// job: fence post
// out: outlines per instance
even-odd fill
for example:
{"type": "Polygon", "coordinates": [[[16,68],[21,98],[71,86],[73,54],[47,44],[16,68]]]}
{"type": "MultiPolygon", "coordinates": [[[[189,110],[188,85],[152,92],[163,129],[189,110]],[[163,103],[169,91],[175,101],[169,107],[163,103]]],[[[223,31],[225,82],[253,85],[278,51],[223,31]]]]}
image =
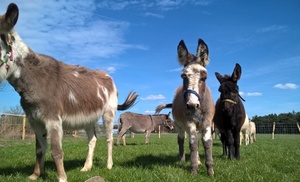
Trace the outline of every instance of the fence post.
{"type": "Polygon", "coordinates": [[[158,127],[158,136],[160,139],[160,124],[158,127]]]}
{"type": "Polygon", "coordinates": [[[26,136],[25,137],[26,133],[26,116],[24,113],[23,117],[23,121],[22,130],[22,140],[24,140],[26,136]]]}
{"type": "Polygon", "coordinates": [[[275,122],[273,122],[273,128],[272,135],[272,139],[274,139],[275,127],[275,122]]]}
{"type": "Polygon", "coordinates": [[[300,133],[300,127],[298,122],[297,121],[297,126],[300,133]]]}

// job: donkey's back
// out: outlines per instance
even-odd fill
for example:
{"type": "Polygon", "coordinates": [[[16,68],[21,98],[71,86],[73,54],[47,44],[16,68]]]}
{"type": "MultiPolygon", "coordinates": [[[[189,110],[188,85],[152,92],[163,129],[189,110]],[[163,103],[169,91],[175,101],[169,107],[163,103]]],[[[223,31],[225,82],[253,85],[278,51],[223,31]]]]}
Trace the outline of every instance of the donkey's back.
{"type": "Polygon", "coordinates": [[[138,133],[143,133],[147,130],[154,128],[154,123],[152,122],[151,115],[146,115],[135,113],[129,112],[125,112],[120,115],[119,121],[121,125],[122,130],[130,130],[131,132],[138,133]]]}

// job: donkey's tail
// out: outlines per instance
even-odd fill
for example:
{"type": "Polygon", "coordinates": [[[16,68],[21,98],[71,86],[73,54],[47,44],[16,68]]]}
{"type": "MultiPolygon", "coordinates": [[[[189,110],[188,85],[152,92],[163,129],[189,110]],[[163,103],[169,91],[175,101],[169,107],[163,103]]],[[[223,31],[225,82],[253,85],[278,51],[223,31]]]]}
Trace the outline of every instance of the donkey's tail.
{"type": "Polygon", "coordinates": [[[172,108],[172,103],[168,103],[170,104],[163,104],[159,105],[156,107],[155,114],[159,114],[161,110],[165,109],[166,108],[172,108]]]}
{"type": "Polygon", "coordinates": [[[133,92],[131,91],[128,95],[125,101],[122,105],[118,105],[117,110],[126,110],[134,105],[136,100],[139,95],[135,92],[133,92]]]}

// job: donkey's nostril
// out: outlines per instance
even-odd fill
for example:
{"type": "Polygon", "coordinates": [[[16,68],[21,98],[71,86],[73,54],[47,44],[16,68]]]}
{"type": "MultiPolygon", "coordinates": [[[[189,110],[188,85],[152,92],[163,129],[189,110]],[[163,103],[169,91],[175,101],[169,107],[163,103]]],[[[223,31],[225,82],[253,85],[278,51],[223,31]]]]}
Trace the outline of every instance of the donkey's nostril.
{"type": "Polygon", "coordinates": [[[186,108],[189,109],[190,109],[190,105],[188,104],[186,104],[186,108]]]}
{"type": "Polygon", "coordinates": [[[186,104],[186,108],[189,110],[194,110],[199,109],[200,105],[198,104],[193,104],[189,103],[191,104],[186,104]]]}

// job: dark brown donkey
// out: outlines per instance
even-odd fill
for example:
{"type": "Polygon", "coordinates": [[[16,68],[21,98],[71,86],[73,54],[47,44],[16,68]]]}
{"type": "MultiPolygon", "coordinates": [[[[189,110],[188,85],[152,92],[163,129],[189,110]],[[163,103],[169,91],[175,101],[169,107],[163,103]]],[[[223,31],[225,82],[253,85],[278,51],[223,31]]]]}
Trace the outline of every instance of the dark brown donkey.
{"type": "Polygon", "coordinates": [[[36,135],[36,161],[33,173],[29,178],[33,180],[37,179],[44,171],[44,163],[47,144],[47,135],[50,135],[51,147],[51,154],[57,169],[59,182],[67,181],[67,176],[64,169],[62,143],[63,129],[85,129],[88,139],[88,152],[84,166],[80,171],[86,171],[92,169],[92,162],[96,143],[95,126],[100,117],[102,117],[106,132],[106,138],[108,151],[107,168],[111,169],[113,164],[112,157],[113,136],[112,131],[116,110],[125,110],[134,104],[138,94],[130,92],[124,104],[118,106],[118,96],[116,88],[112,78],[106,73],[102,71],[94,71],[83,67],[67,65],[51,57],[33,52],[21,39],[14,27],[18,19],[18,6],[12,3],[8,7],[6,13],[0,17],[0,32],[1,36],[0,53],[0,83],[6,78],[19,94],[21,98],[21,104],[36,135]]]}
{"type": "Polygon", "coordinates": [[[199,39],[198,44],[197,52],[196,56],[190,53],[189,53],[183,40],[181,40],[177,48],[178,54],[178,61],[184,67],[181,74],[183,81],[183,85],[178,87],[175,93],[175,96],[172,104],[164,104],[157,106],[156,113],[158,113],[164,108],[172,108],[172,111],[175,127],[178,131],[179,156],[181,161],[185,161],[184,146],[184,136],[185,130],[189,135],[189,146],[191,154],[191,172],[196,175],[198,167],[200,163],[198,151],[198,131],[202,132],[202,142],[204,147],[205,157],[205,162],[208,175],[213,175],[214,173],[213,169],[212,146],[211,126],[214,113],[214,105],[210,90],[206,84],[207,72],[205,67],[209,62],[208,47],[202,39],[199,39]]]}
{"type": "Polygon", "coordinates": [[[215,115],[213,120],[216,126],[219,130],[221,134],[221,138],[223,149],[223,155],[227,155],[227,150],[229,151],[228,156],[229,160],[234,158],[239,159],[240,157],[240,131],[243,124],[245,120],[245,115],[246,117],[244,106],[241,100],[239,93],[239,89],[237,83],[241,76],[241,66],[237,63],[231,76],[225,75],[223,76],[218,73],[215,73],[216,77],[221,84],[219,88],[220,98],[217,100],[215,108],[216,108],[215,115]]]}
{"type": "Polygon", "coordinates": [[[130,131],[136,133],[145,133],[146,135],[146,139],[145,143],[149,145],[149,140],[151,132],[155,129],[155,127],[159,125],[163,125],[165,127],[170,130],[174,130],[173,129],[172,121],[170,117],[169,118],[170,114],[166,114],[148,115],[129,112],[124,112],[126,113],[121,114],[119,118],[118,123],[119,132],[117,140],[117,145],[121,144],[120,143],[120,139],[122,138],[123,139],[123,143],[124,147],[126,145],[125,136],[126,131],[130,131]]]}

